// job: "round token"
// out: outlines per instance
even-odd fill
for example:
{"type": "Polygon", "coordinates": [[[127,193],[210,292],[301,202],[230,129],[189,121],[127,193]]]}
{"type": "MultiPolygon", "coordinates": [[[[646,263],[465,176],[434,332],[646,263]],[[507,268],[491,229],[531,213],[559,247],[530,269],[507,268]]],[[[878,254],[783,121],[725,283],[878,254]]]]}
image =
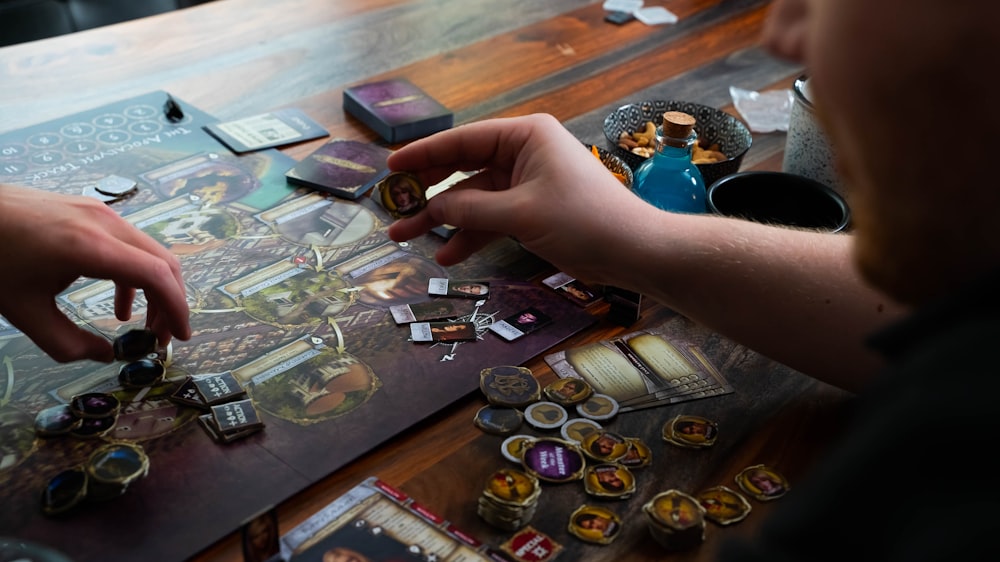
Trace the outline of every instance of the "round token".
{"type": "Polygon", "coordinates": [[[120,404],[119,400],[113,395],[105,393],[94,392],[78,395],[73,397],[70,403],[70,408],[75,415],[82,418],[105,418],[109,416],[113,416],[117,414],[120,404]]]}
{"type": "Polygon", "coordinates": [[[773,469],[762,464],[758,464],[743,469],[735,478],[736,482],[743,491],[759,501],[768,501],[776,499],[784,495],[790,488],[788,481],[779,473],[773,469]]]}
{"type": "Polygon", "coordinates": [[[586,418],[598,421],[610,420],[616,416],[619,410],[619,403],[613,398],[605,394],[594,393],[585,401],[575,406],[579,415],[586,418]]]}
{"type": "Polygon", "coordinates": [[[496,366],[482,369],[480,373],[480,389],[491,405],[515,408],[524,407],[538,401],[541,393],[540,386],[529,368],[518,366],[496,366]]]}
{"type": "Polygon", "coordinates": [[[501,446],[501,452],[503,456],[512,462],[520,464],[522,460],[523,451],[526,443],[534,439],[532,436],[524,434],[518,434],[506,438],[501,446]]]}
{"type": "Polygon", "coordinates": [[[650,532],[656,541],[669,550],[685,550],[703,542],[705,529],[705,510],[694,497],[675,489],[671,489],[658,494],[643,505],[643,510],[647,517],[650,532]]]}
{"type": "Polygon", "coordinates": [[[58,474],[49,481],[43,491],[41,500],[43,513],[50,515],[63,513],[79,504],[87,496],[87,475],[82,467],[75,468],[66,470],[58,474]]]}
{"type": "Polygon", "coordinates": [[[526,421],[533,426],[539,429],[553,429],[558,428],[564,424],[568,418],[568,414],[564,408],[555,402],[543,401],[539,401],[528,406],[524,413],[526,421]]]}
{"type": "Polygon", "coordinates": [[[574,405],[582,402],[588,398],[593,394],[593,387],[583,379],[569,378],[563,378],[555,381],[546,386],[543,390],[544,395],[550,400],[564,406],[574,405]]]}
{"type": "Polygon", "coordinates": [[[586,455],[591,458],[603,462],[612,462],[622,458],[628,451],[629,447],[629,443],[626,438],[616,433],[605,430],[601,430],[585,437],[581,444],[581,448],[586,455]]]}
{"type": "Polygon", "coordinates": [[[389,174],[377,183],[377,188],[382,206],[389,212],[392,217],[397,219],[414,215],[426,206],[427,201],[425,188],[417,176],[407,172],[394,172],[389,174]]]}
{"type": "Polygon", "coordinates": [[[476,414],[474,421],[475,425],[485,432],[498,435],[510,435],[522,425],[524,417],[520,411],[514,408],[483,406],[476,414]]]}
{"type": "Polygon", "coordinates": [[[34,427],[36,434],[43,437],[67,434],[81,425],[82,419],[75,415],[69,405],[63,404],[47,408],[39,411],[35,418],[34,427]]]}
{"type": "Polygon", "coordinates": [[[137,479],[143,477],[148,474],[149,460],[142,448],[136,445],[127,443],[113,443],[101,447],[92,453],[86,466],[87,474],[91,479],[101,482],[126,486],[137,479]]]}
{"type": "Polygon", "coordinates": [[[708,519],[720,525],[728,525],[743,520],[751,511],[751,505],[747,499],[737,492],[725,486],[717,486],[704,490],[695,497],[705,510],[708,519]]]}
{"type": "Polygon", "coordinates": [[[589,435],[603,429],[603,427],[596,421],[585,418],[574,418],[564,423],[560,430],[561,436],[568,441],[580,444],[589,435]]]}
{"type": "Polygon", "coordinates": [[[541,488],[536,477],[528,473],[516,469],[504,468],[493,473],[487,481],[483,494],[488,499],[501,505],[523,507],[534,503],[540,494],[541,488]]]}
{"type": "Polygon", "coordinates": [[[118,377],[119,382],[123,387],[132,389],[151,386],[162,380],[166,370],[162,362],[156,358],[156,354],[151,354],[150,356],[124,364],[120,369],[118,377]]]}
{"type": "Polygon", "coordinates": [[[117,420],[116,414],[102,418],[85,418],[81,420],[81,425],[71,431],[71,435],[82,438],[92,438],[101,437],[107,434],[114,426],[117,420]]]}
{"type": "Polygon", "coordinates": [[[622,528],[622,522],[619,516],[605,507],[583,504],[570,515],[568,530],[571,534],[584,541],[597,544],[609,544],[619,535],[622,528]]]}
{"type": "Polygon", "coordinates": [[[548,438],[538,438],[525,445],[522,460],[523,465],[526,471],[540,479],[548,482],[561,483],[582,479],[585,464],[585,460],[583,454],[576,445],[560,439],[548,438]]]}
{"type": "Polygon", "coordinates": [[[718,427],[716,423],[706,418],[692,415],[678,415],[665,423],[662,429],[662,438],[668,442],[682,447],[695,448],[705,448],[714,445],[718,436],[718,427]]]}
{"type": "Polygon", "coordinates": [[[635,478],[626,466],[616,463],[602,463],[588,466],[584,476],[585,491],[590,495],[601,498],[626,499],[634,494],[636,487],[635,478]]]}
{"type": "Polygon", "coordinates": [[[616,461],[632,469],[641,468],[649,465],[652,460],[652,452],[648,445],[639,439],[635,438],[626,438],[629,447],[625,455],[616,461]]]}
{"type": "Polygon", "coordinates": [[[115,358],[120,361],[135,361],[157,351],[158,343],[158,339],[153,331],[146,329],[134,329],[128,331],[114,339],[113,346],[115,358]]]}

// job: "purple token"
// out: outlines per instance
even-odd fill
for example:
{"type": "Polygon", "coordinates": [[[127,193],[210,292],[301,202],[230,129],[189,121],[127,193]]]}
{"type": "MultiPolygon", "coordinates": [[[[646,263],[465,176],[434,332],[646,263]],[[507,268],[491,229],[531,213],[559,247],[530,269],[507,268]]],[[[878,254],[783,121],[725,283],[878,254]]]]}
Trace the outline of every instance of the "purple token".
{"type": "Polygon", "coordinates": [[[550,438],[542,438],[526,444],[523,450],[522,462],[526,470],[539,479],[551,482],[567,482],[580,479],[584,473],[585,461],[583,455],[575,445],[558,439],[550,438]]]}

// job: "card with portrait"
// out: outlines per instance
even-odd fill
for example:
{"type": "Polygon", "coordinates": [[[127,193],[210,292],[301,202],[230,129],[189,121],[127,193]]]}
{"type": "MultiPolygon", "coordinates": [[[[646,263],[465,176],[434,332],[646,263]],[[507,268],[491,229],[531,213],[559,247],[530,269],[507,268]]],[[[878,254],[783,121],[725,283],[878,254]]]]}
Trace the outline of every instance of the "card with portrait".
{"type": "Polygon", "coordinates": [[[513,314],[505,318],[490,325],[489,329],[506,340],[513,341],[538,330],[551,322],[551,318],[536,308],[530,307],[513,314]]]}
{"type": "Polygon", "coordinates": [[[444,278],[430,278],[428,285],[428,293],[432,295],[467,298],[488,298],[489,294],[489,283],[485,281],[464,279],[452,280],[444,278]]]}
{"type": "Polygon", "coordinates": [[[396,305],[390,306],[389,310],[396,324],[407,324],[413,322],[424,322],[449,318],[453,318],[458,315],[454,302],[446,299],[438,299],[419,303],[396,305]]]}
{"type": "Polygon", "coordinates": [[[410,324],[411,332],[411,339],[415,342],[450,342],[473,341],[477,339],[476,323],[470,322],[416,322],[410,324]]]}

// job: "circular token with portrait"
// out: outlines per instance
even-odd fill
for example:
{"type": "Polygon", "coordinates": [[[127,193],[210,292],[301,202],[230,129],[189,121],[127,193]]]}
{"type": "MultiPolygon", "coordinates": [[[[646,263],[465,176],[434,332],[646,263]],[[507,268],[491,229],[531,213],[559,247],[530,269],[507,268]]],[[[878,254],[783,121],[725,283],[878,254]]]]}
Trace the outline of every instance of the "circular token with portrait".
{"type": "Polygon", "coordinates": [[[601,463],[588,466],[584,476],[585,491],[592,496],[605,499],[627,499],[634,494],[636,487],[635,478],[628,468],[618,463],[601,463]]]}
{"type": "Polygon", "coordinates": [[[785,477],[772,468],[762,464],[757,464],[744,469],[734,478],[741,490],[760,501],[768,501],[776,499],[784,495],[791,488],[785,477]]]}
{"type": "Polygon", "coordinates": [[[389,212],[392,217],[397,219],[414,215],[426,206],[427,201],[425,187],[416,175],[406,172],[393,172],[378,182],[377,187],[382,206],[389,212]]]}
{"type": "Polygon", "coordinates": [[[705,510],[708,519],[720,525],[728,525],[743,520],[750,512],[752,508],[748,500],[741,494],[725,486],[720,485],[704,490],[695,497],[705,510]]]}
{"type": "Polygon", "coordinates": [[[576,409],[579,415],[586,418],[598,421],[610,420],[616,416],[620,407],[617,401],[612,397],[608,395],[599,393],[594,393],[585,401],[576,405],[576,409]]]}
{"type": "Polygon", "coordinates": [[[581,447],[585,454],[592,459],[604,462],[612,462],[624,457],[629,448],[629,444],[626,438],[616,433],[605,430],[602,430],[587,436],[581,443],[581,447]]]}
{"type": "Polygon", "coordinates": [[[575,405],[584,401],[593,394],[593,387],[583,379],[569,378],[561,378],[547,385],[543,390],[544,395],[551,401],[566,406],[575,405]]]}
{"type": "Polygon", "coordinates": [[[692,415],[678,415],[666,422],[662,429],[662,438],[668,442],[682,447],[693,448],[705,448],[714,445],[718,436],[718,427],[716,423],[706,418],[692,415]]]}
{"type": "Polygon", "coordinates": [[[553,429],[561,427],[568,420],[568,415],[565,409],[557,403],[548,401],[540,401],[529,405],[525,410],[524,415],[529,424],[539,429],[553,429]]]}
{"type": "Polygon", "coordinates": [[[668,550],[686,550],[703,542],[705,537],[705,510],[694,497],[675,489],[671,489],[658,494],[643,505],[643,510],[647,517],[650,533],[659,544],[668,550]]]}
{"type": "Polygon", "coordinates": [[[641,468],[649,465],[652,461],[652,451],[649,446],[640,439],[636,438],[627,438],[628,448],[626,454],[616,461],[631,469],[641,468]]]}
{"type": "Polygon", "coordinates": [[[622,528],[622,521],[616,513],[602,506],[583,504],[570,515],[568,529],[571,534],[584,541],[597,544],[609,544],[619,535],[622,528]]]}
{"type": "Polygon", "coordinates": [[[73,397],[70,402],[70,408],[75,415],[82,418],[104,418],[116,415],[120,406],[120,401],[113,395],[107,393],[95,392],[77,395],[73,397]]]}
{"type": "Polygon", "coordinates": [[[67,434],[81,425],[82,419],[75,415],[69,406],[65,404],[62,404],[43,409],[36,414],[34,424],[34,428],[37,435],[44,437],[67,434]]]}

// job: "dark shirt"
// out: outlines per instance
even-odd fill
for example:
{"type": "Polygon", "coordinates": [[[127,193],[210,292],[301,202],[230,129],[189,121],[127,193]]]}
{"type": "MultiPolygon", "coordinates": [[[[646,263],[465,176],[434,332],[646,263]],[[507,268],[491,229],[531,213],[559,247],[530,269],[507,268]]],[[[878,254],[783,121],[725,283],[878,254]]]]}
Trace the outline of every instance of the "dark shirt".
{"type": "Polygon", "coordinates": [[[935,560],[1000,560],[1000,461],[994,448],[1000,438],[1000,282],[1000,274],[984,279],[949,298],[926,307],[869,340],[890,362],[889,367],[855,403],[851,421],[840,443],[832,448],[810,475],[781,499],[758,535],[747,541],[723,543],[719,557],[726,561],[855,561],[859,560],[915,562],[935,560]]]}

